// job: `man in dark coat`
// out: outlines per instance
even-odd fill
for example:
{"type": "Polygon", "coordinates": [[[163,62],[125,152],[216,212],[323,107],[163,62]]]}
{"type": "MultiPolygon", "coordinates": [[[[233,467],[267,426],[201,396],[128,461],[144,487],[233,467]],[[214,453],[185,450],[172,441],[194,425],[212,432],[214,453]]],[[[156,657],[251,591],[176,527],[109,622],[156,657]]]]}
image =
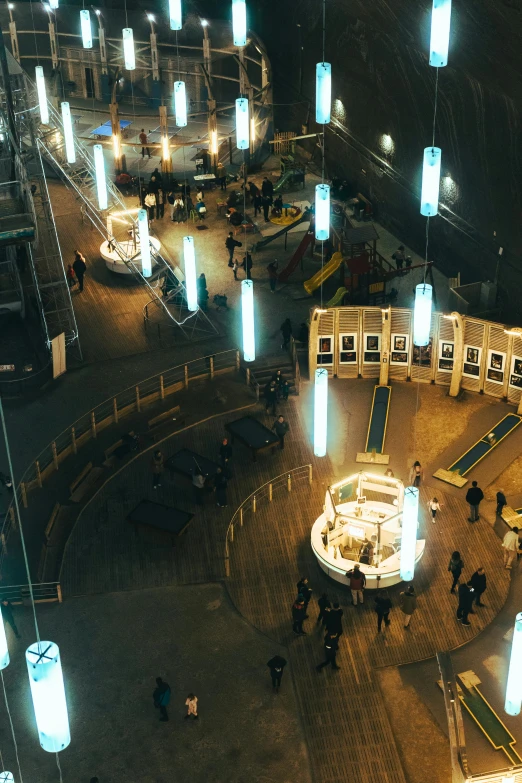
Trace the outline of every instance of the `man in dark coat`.
{"type": "Polygon", "coordinates": [[[344,613],[338,602],[334,602],[333,607],[326,613],[325,622],[328,633],[335,633],[339,636],[343,634],[342,619],[344,613]]]}
{"type": "Polygon", "coordinates": [[[502,490],[499,490],[496,494],[496,501],[497,505],[496,510],[496,514],[500,517],[502,514],[503,507],[507,505],[507,500],[502,490]]]}
{"type": "Polygon", "coordinates": [[[276,415],[277,394],[277,390],[276,386],[275,381],[271,381],[266,384],[264,391],[265,403],[265,410],[268,415],[270,407],[272,408],[272,414],[276,415]]]}
{"type": "Polygon", "coordinates": [[[222,469],[223,468],[218,468],[217,473],[215,479],[215,489],[216,493],[217,505],[222,508],[227,507],[227,490],[228,482],[227,478],[222,469]]]}
{"type": "Polygon", "coordinates": [[[470,515],[469,522],[473,523],[479,520],[479,505],[485,496],[479,487],[477,481],[472,481],[472,487],[467,491],[466,500],[470,507],[470,515]]]}
{"type": "Polygon", "coordinates": [[[84,256],[77,250],[75,253],[75,259],[72,265],[75,273],[78,280],[79,286],[79,291],[82,292],[83,290],[83,283],[84,277],[86,270],[86,265],[84,256]]]}
{"type": "Polygon", "coordinates": [[[486,605],[481,602],[481,597],[487,588],[487,581],[484,568],[480,566],[473,574],[470,580],[470,584],[474,591],[474,597],[475,605],[481,607],[486,605]]]}
{"type": "Polygon", "coordinates": [[[229,470],[228,464],[232,457],[233,451],[232,447],[229,443],[228,438],[224,437],[219,449],[219,454],[220,458],[221,466],[226,476],[229,470]]]}
{"type": "Polygon", "coordinates": [[[267,665],[270,670],[271,677],[272,681],[273,691],[278,692],[281,685],[281,681],[283,673],[284,668],[287,664],[287,660],[278,655],[276,655],[268,661],[267,665]]]}
{"type": "Polygon", "coordinates": [[[321,597],[318,600],[318,604],[320,611],[317,619],[317,623],[322,622],[323,626],[326,624],[326,620],[328,613],[331,608],[331,603],[328,597],[327,593],[323,593],[321,597]]]}
{"type": "Polygon", "coordinates": [[[303,576],[297,584],[297,593],[302,595],[305,605],[305,610],[308,611],[308,605],[311,599],[312,593],[313,592],[309,585],[308,578],[303,576]]]}
{"type": "MultiPolygon", "coordinates": [[[[275,432],[279,439],[279,445],[281,450],[284,450],[284,441],[285,437],[289,430],[289,426],[282,415],[279,415],[272,427],[272,430],[275,432]]],[[[277,397],[277,390],[276,395],[277,397]]]]}
{"type": "Polygon", "coordinates": [[[261,191],[263,196],[268,196],[272,200],[274,189],[273,184],[266,176],[263,181],[261,191]]]}
{"type": "Polygon", "coordinates": [[[157,686],[153,693],[153,700],[154,706],[160,710],[160,721],[168,721],[169,719],[166,707],[170,703],[171,691],[170,686],[159,677],[157,677],[156,682],[157,686]]]}
{"type": "Polygon", "coordinates": [[[17,628],[16,624],[14,620],[12,604],[9,600],[3,599],[0,605],[2,617],[4,621],[8,623],[11,627],[17,638],[22,638],[17,628]]]}
{"type": "Polygon", "coordinates": [[[229,255],[229,266],[232,266],[233,259],[234,253],[236,247],[241,247],[242,243],[234,238],[233,232],[229,232],[229,234],[225,242],[225,245],[228,251],[229,255]]]}
{"type": "Polygon", "coordinates": [[[468,619],[468,615],[472,610],[472,606],[475,594],[471,581],[466,584],[460,584],[458,590],[458,597],[459,601],[456,616],[464,626],[470,626],[471,624],[468,619]]]}
{"type": "Polygon", "coordinates": [[[336,658],[339,642],[337,633],[327,634],[324,643],[325,655],[325,659],[323,662],[316,666],[316,671],[321,671],[326,666],[331,665],[332,669],[336,670],[340,669],[336,662],[336,658]]]}
{"type": "Polygon", "coordinates": [[[305,635],[306,633],[303,629],[303,623],[306,618],[306,613],[304,601],[302,596],[298,594],[297,598],[292,607],[292,611],[293,629],[294,633],[301,635],[305,635]]]}

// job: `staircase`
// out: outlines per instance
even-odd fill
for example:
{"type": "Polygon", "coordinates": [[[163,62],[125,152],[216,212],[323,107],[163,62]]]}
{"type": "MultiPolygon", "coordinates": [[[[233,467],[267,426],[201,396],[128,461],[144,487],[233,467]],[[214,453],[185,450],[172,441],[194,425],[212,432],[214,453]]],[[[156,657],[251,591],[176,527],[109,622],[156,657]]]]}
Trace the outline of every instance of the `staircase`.
{"type": "Polygon", "coordinates": [[[295,341],[292,338],[292,342],[289,352],[282,352],[278,355],[262,357],[247,365],[242,365],[249,381],[250,386],[256,395],[257,400],[263,400],[264,396],[264,389],[267,383],[271,380],[278,370],[280,370],[285,380],[289,380],[290,394],[298,395],[300,391],[300,383],[301,377],[295,341]]]}

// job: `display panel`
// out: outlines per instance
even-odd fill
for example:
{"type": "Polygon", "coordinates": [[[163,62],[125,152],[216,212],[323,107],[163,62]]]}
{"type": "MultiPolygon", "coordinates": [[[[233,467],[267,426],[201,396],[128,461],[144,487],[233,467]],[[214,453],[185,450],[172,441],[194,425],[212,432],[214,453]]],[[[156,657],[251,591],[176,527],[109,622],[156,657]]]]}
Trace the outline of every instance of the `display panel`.
{"type": "Polygon", "coordinates": [[[333,355],[334,335],[324,335],[322,336],[318,336],[317,361],[317,366],[332,365],[333,363],[333,355]]]}

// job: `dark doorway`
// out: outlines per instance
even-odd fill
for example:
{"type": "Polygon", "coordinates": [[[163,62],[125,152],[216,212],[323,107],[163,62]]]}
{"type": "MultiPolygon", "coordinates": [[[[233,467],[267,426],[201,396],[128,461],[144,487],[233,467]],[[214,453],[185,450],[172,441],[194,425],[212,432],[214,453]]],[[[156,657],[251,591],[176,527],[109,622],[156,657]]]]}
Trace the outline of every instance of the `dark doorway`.
{"type": "Polygon", "coordinates": [[[86,98],[94,98],[95,96],[94,83],[93,72],[92,68],[86,67],[85,70],[85,76],[86,98]]]}

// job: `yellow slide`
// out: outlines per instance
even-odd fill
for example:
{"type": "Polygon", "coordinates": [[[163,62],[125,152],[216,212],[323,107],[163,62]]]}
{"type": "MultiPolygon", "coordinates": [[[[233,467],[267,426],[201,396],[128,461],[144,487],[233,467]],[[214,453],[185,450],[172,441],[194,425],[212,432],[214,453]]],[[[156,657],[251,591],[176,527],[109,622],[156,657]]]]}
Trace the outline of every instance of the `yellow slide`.
{"type": "Polygon", "coordinates": [[[329,277],[336,271],[338,270],[343,260],[342,254],[339,252],[335,252],[328,263],[311,278],[304,283],[305,290],[310,294],[315,290],[329,277]]]}

